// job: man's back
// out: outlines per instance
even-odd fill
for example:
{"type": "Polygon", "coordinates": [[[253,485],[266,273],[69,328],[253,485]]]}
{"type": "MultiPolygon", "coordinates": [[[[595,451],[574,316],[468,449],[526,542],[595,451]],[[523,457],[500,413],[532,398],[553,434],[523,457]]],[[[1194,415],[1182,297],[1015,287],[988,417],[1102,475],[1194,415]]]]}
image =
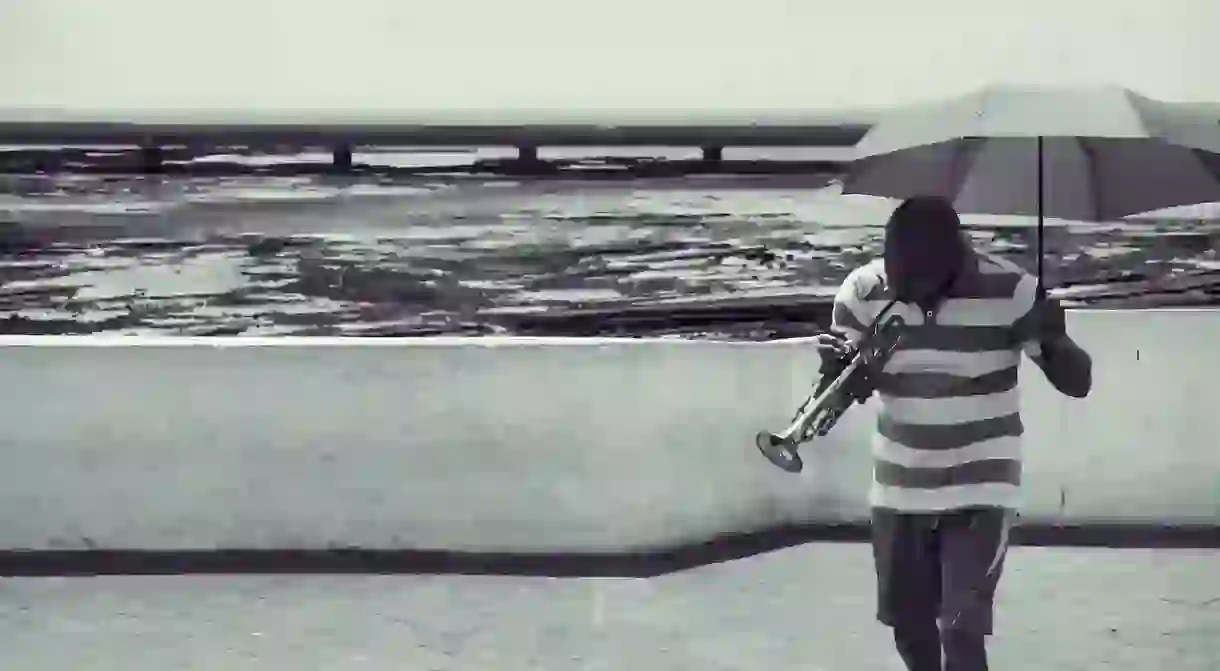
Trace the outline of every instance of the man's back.
{"type": "MultiPolygon", "coordinates": [[[[1019,493],[1022,425],[1017,386],[1021,349],[1028,340],[1024,324],[1034,303],[1037,280],[1009,261],[975,252],[945,293],[939,307],[928,312],[910,304],[897,304],[893,310],[910,324],[901,344],[876,380],[881,403],[876,434],[873,441],[874,479],[869,496],[872,506],[906,512],[926,512],[974,507],[1017,508],[1019,493]]],[[[852,272],[836,298],[834,325],[856,339],[894,294],[887,282],[884,262],[879,259],[852,272]]]]}

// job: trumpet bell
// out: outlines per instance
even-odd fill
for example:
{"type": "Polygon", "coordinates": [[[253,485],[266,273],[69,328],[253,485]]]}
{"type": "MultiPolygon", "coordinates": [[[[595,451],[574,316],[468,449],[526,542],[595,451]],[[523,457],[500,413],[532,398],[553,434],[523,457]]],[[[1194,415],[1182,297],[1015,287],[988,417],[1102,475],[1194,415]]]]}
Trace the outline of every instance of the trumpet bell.
{"type": "Polygon", "coordinates": [[[760,431],[755,438],[756,447],[772,464],[785,471],[797,474],[803,470],[803,462],[797,450],[797,442],[791,439],[786,439],[779,435],[765,431],[760,431]]]}

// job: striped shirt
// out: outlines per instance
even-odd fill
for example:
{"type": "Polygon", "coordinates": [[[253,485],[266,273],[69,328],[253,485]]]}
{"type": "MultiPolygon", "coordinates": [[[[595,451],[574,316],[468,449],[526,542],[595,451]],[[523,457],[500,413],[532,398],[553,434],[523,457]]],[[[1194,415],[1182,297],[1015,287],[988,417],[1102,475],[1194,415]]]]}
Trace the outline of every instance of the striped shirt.
{"type": "MultiPolygon", "coordinates": [[[[1033,359],[1040,355],[1030,315],[1036,297],[1036,279],[1011,262],[978,252],[972,255],[937,309],[928,314],[913,304],[896,303],[892,313],[901,315],[908,325],[902,340],[876,380],[880,404],[877,429],[873,441],[874,475],[869,497],[872,506],[907,512],[931,512],[980,506],[1015,509],[1019,507],[1023,426],[1019,411],[1018,372],[1022,350],[1033,359]]],[[[881,259],[852,271],[836,295],[833,316],[833,327],[856,341],[892,297],[881,259]]]]}

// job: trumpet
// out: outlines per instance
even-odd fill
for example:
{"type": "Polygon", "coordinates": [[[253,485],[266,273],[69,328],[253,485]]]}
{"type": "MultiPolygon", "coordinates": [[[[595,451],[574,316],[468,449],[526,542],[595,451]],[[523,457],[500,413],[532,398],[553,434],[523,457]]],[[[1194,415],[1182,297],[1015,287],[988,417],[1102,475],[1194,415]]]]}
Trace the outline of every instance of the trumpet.
{"type": "Polygon", "coordinates": [[[798,451],[799,445],[827,435],[847,410],[856,402],[864,402],[872,392],[872,374],[883,366],[900,342],[906,324],[900,315],[895,315],[878,328],[878,325],[894,305],[892,301],[878,316],[859,343],[852,344],[839,360],[840,368],[837,374],[824,373],[813,393],[800,405],[788,427],[777,433],[762,431],[755,436],[756,448],[774,465],[788,472],[802,472],[803,462],[798,451]]]}

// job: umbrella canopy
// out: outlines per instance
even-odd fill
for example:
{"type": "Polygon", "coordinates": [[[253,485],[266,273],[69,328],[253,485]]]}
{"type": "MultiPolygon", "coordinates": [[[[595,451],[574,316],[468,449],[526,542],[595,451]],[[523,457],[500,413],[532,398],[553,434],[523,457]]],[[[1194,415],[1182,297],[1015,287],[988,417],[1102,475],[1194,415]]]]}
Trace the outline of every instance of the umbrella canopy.
{"type": "Polygon", "coordinates": [[[951,199],[962,213],[1035,216],[1087,221],[1104,221],[1175,206],[1220,200],[1220,175],[1214,167],[1220,156],[1220,124],[1186,106],[1154,101],[1126,89],[1109,87],[1080,89],[993,87],[945,101],[917,105],[886,112],[856,146],[856,161],[845,178],[843,192],[898,198],[934,194],[951,199]],[[1210,161],[1204,152],[1217,153],[1210,161]]]}

